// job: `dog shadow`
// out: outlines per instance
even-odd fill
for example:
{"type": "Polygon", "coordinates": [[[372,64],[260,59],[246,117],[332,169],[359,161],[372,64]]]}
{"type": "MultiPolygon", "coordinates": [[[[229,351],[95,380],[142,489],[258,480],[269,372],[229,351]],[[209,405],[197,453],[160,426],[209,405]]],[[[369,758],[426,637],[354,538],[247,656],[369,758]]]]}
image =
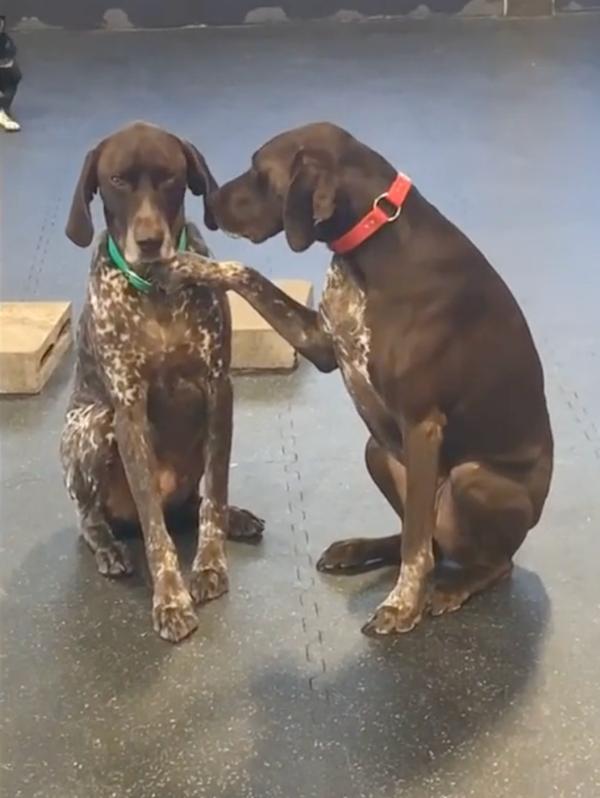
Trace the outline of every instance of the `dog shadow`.
{"type": "MultiPolygon", "coordinates": [[[[279,753],[286,761],[287,796],[395,796],[405,787],[410,795],[441,794],[444,779],[452,776],[454,767],[464,774],[480,755],[480,749],[497,727],[507,734],[537,669],[550,613],[550,602],[542,581],[535,573],[516,568],[512,579],[468,603],[460,612],[434,619],[428,618],[411,634],[392,638],[362,639],[338,666],[315,668],[306,692],[304,742],[295,737],[287,741],[290,750],[279,753]],[[318,753],[303,763],[294,752],[301,748],[318,753]]],[[[267,715],[293,712],[293,706],[281,706],[281,695],[297,696],[301,686],[286,673],[272,671],[259,675],[254,689],[263,699],[267,715]],[[277,707],[269,700],[271,685],[279,683],[277,707]]],[[[356,622],[357,639],[360,625],[388,591],[389,573],[370,578],[351,597],[347,606],[356,622]]],[[[266,775],[257,764],[273,756],[268,744],[256,755],[252,786],[259,793],[266,775]]],[[[338,648],[337,632],[325,626],[322,630],[324,651],[338,648]]]]}
{"type": "MultiPolygon", "coordinates": [[[[152,628],[151,612],[152,592],[141,532],[131,525],[115,530],[128,546],[134,567],[133,575],[114,580],[99,575],[91,552],[72,526],[58,529],[31,548],[5,578],[0,588],[2,641],[0,698],[3,708],[0,735],[3,763],[3,785],[7,795],[39,795],[78,794],[82,784],[92,784],[93,795],[124,795],[123,779],[128,785],[127,795],[148,796],[145,778],[139,775],[132,761],[154,761],[177,745],[175,737],[164,734],[184,724],[186,730],[215,722],[213,704],[222,688],[209,669],[227,656],[220,649],[230,643],[222,621],[230,599],[226,596],[199,609],[199,628],[190,639],[177,646],[162,641],[152,628]],[[101,773],[102,789],[94,779],[101,773]],[[82,772],[73,771],[74,761],[82,772]]],[[[184,574],[188,575],[197,542],[197,524],[175,515],[170,526],[184,574]]],[[[243,542],[233,544],[240,553],[235,559],[240,571],[261,556],[260,546],[243,542]]]]}
{"type": "MultiPolygon", "coordinates": [[[[129,536],[137,571],[130,579],[115,582],[99,577],[87,546],[74,540],[74,529],[65,527],[32,548],[5,583],[2,605],[3,754],[11,766],[3,778],[8,794],[54,794],[58,781],[66,792],[74,761],[84,761],[88,781],[97,772],[109,787],[111,773],[130,784],[133,798],[148,794],[145,779],[131,770],[130,737],[139,761],[155,761],[187,743],[173,798],[191,796],[185,778],[217,778],[221,764],[214,748],[237,734],[246,748],[237,765],[244,779],[244,794],[312,798],[352,798],[387,795],[413,785],[434,784],[455,765],[465,769],[478,757],[479,743],[498,727],[510,730],[511,718],[535,673],[551,609],[546,592],[538,576],[517,568],[513,579],[467,605],[460,613],[437,620],[427,619],[410,636],[372,641],[360,635],[359,626],[385,592],[385,574],[368,576],[346,599],[350,617],[337,625],[328,617],[332,609],[324,596],[321,620],[323,662],[298,664],[303,641],[289,634],[269,644],[269,617],[257,618],[250,595],[247,610],[237,595],[230,610],[244,613],[244,622],[256,623],[254,652],[238,665],[232,658],[240,649],[227,627],[228,597],[201,609],[201,625],[189,644],[174,647],[157,638],[150,621],[151,597],[141,538],[129,536]],[[208,748],[205,757],[194,742],[199,734],[208,748]]],[[[188,569],[195,547],[194,530],[182,528],[174,535],[184,571],[188,569]]],[[[239,544],[234,555],[236,569],[261,556],[261,549],[239,544]]],[[[213,798],[239,798],[239,787],[214,785],[213,798]]],[[[264,613],[274,597],[259,596],[264,613]]]]}

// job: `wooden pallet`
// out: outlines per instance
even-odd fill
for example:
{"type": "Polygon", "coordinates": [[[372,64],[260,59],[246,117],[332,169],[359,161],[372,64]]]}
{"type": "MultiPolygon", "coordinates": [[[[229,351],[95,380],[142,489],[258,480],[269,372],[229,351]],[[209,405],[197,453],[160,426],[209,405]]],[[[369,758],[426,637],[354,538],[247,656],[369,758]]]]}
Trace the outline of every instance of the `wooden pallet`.
{"type": "MultiPolygon", "coordinates": [[[[233,338],[232,343],[232,370],[251,372],[256,371],[289,371],[294,369],[297,363],[297,356],[295,350],[271,328],[267,322],[237,294],[230,293],[229,298],[232,315],[233,338]]],[[[275,281],[277,286],[298,302],[308,307],[312,307],[313,299],[313,290],[311,282],[300,280],[275,281]]]]}
{"type": "Polygon", "coordinates": [[[9,302],[0,304],[0,394],[35,394],[39,393],[72,343],[71,314],[71,304],[67,302],[9,302]]]}

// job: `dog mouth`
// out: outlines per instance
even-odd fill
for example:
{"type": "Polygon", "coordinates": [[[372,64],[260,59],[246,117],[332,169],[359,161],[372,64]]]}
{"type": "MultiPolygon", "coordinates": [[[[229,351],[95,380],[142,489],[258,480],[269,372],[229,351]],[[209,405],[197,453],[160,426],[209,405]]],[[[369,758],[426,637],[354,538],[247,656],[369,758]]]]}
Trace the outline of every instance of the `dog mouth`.
{"type": "Polygon", "coordinates": [[[256,245],[263,243],[271,237],[268,235],[249,234],[247,237],[250,242],[256,245]]]}
{"type": "Polygon", "coordinates": [[[250,230],[246,230],[234,233],[234,232],[222,229],[223,231],[228,238],[240,240],[241,239],[247,240],[254,244],[260,244],[267,240],[270,236],[267,234],[257,232],[250,230]]]}
{"type": "Polygon", "coordinates": [[[220,219],[215,214],[215,221],[217,224],[220,231],[228,238],[232,240],[240,240],[245,239],[250,241],[253,243],[260,243],[264,238],[260,237],[251,230],[247,228],[241,227],[234,231],[220,219]]]}
{"type": "Polygon", "coordinates": [[[255,244],[260,243],[267,239],[254,233],[249,231],[238,232],[234,232],[225,228],[220,228],[223,233],[230,239],[235,240],[240,240],[244,239],[249,241],[255,244]]]}
{"type": "Polygon", "coordinates": [[[221,232],[230,239],[235,240],[247,240],[254,244],[260,244],[272,237],[273,233],[269,231],[266,232],[253,230],[248,227],[243,228],[239,228],[235,231],[222,224],[221,220],[215,217],[215,219],[221,232]]]}
{"type": "Polygon", "coordinates": [[[177,253],[175,249],[172,245],[163,246],[158,249],[146,252],[140,249],[137,250],[131,260],[127,259],[132,268],[148,268],[154,265],[168,265],[173,262],[176,258],[177,253]]]}

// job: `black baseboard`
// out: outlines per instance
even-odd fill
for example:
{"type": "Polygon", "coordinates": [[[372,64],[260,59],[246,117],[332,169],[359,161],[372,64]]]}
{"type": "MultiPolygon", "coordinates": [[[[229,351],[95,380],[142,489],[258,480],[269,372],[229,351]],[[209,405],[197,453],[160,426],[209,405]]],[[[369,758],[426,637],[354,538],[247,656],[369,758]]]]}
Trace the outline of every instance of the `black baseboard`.
{"type": "Polygon", "coordinates": [[[198,25],[283,24],[287,22],[331,19],[343,22],[351,22],[380,17],[425,17],[432,14],[442,14],[454,16],[525,16],[552,15],[555,10],[564,11],[586,10],[600,7],[600,0],[167,0],[0,0],[0,10],[7,15],[11,27],[21,29],[40,27],[55,27],[75,30],[145,28],[169,28],[198,25]]]}

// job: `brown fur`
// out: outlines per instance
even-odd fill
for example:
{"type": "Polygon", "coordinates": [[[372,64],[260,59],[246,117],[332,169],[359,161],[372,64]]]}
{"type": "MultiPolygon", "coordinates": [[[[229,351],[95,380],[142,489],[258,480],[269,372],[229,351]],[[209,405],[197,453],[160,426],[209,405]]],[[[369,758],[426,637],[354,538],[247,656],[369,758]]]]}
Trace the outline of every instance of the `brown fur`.
{"type": "MultiPolygon", "coordinates": [[[[165,639],[178,642],[198,626],[193,604],[220,596],[228,587],[224,544],[226,536],[253,538],[261,536],[263,523],[245,511],[228,507],[228,476],[232,423],[232,399],[229,375],[231,332],[229,309],[224,290],[194,286],[172,296],[155,289],[147,295],[133,288],[109,260],[104,232],[94,254],[86,301],[80,320],[76,378],[60,446],[67,488],[77,504],[83,536],[93,551],[101,574],[116,577],[132,570],[125,546],[114,538],[113,525],[120,521],[135,521],[141,524],[154,591],[153,612],[155,630],[165,639]],[[193,565],[189,592],[182,579],[175,549],[165,525],[164,510],[198,502],[200,480],[205,477],[205,496],[200,506],[198,551],[193,565]]],[[[153,268],[172,256],[185,221],[183,203],[186,185],[202,195],[217,187],[201,155],[190,145],[151,125],[135,124],[104,141],[87,156],[75,194],[66,233],[79,245],[86,245],[93,235],[89,205],[96,190],[100,191],[110,232],[123,251],[130,249],[130,264],[152,281],[153,268]]],[[[187,223],[188,247],[206,259],[210,255],[197,228],[187,223]]]]}
{"type": "MultiPolygon", "coordinates": [[[[296,304],[259,273],[241,265],[218,269],[191,257],[164,279],[229,288],[241,294],[281,335],[322,371],[340,370],[349,394],[371,434],[366,452],[367,470],[402,521],[403,534],[374,540],[356,539],[334,543],[319,560],[320,570],[344,572],[385,564],[400,564],[398,582],[364,630],[382,634],[412,630],[427,609],[436,614],[458,609],[466,599],[510,573],[513,556],[540,517],[550,485],[553,463],[553,443],[540,360],[525,319],[514,297],[481,252],[412,186],[398,218],[347,255],[333,258],[318,313],[296,304]],[[458,567],[449,578],[428,588],[434,561],[452,560],[458,567]]],[[[251,168],[210,196],[209,209],[220,227],[258,243],[284,231],[291,249],[301,252],[316,241],[333,242],[356,224],[391,184],[397,171],[381,156],[337,126],[321,122],[276,135],[253,155],[251,168]]]]}

